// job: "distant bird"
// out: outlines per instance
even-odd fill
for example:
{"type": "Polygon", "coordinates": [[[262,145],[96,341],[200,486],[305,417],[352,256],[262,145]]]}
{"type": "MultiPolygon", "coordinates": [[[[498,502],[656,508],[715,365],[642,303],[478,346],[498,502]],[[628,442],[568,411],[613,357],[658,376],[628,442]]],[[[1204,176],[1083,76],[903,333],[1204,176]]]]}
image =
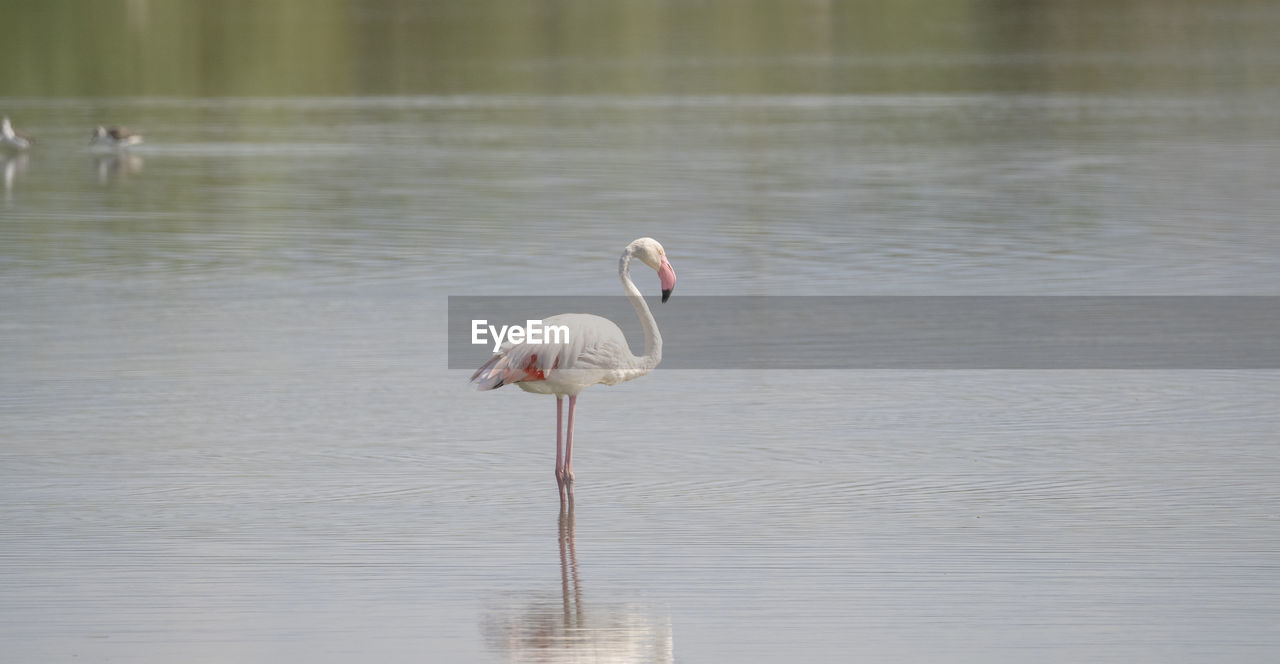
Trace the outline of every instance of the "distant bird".
{"type": "Polygon", "coordinates": [[[526,392],[556,395],[557,421],[556,466],[555,473],[562,502],[569,491],[571,496],[573,479],[572,462],[573,431],[577,397],[585,388],[598,384],[613,385],[646,375],[658,365],[662,357],[662,338],[650,309],[630,277],[630,262],[636,259],[658,272],[663,302],[667,301],[676,283],[676,276],[662,246],[655,239],[644,237],[631,242],[620,256],[619,275],[625,293],[639,317],[645,336],[645,353],[640,358],[633,355],[622,331],[613,321],[594,315],[572,313],[553,316],[541,321],[544,330],[556,325],[568,328],[568,340],[560,339],[555,343],[505,343],[497,354],[477,370],[469,380],[478,390],[489,390],[515,383],[526,392]],[[564,396],[569,396],[568,421],[561,447],[562,404],[564,396]]]}
{"type": "Polygon", "coordinates": [[[114,126],[107,128],[98,124],[93,133],[91,139],[91,145],[102,147],[127,147],[143,143],[143,137],[139,134],[130,131],[124,127],[114,126]]]}
{"type": "Polygon", "coordinates": [[[5,116],[0,124],[0,143],[11,150],[23,151],[27,150],[35,141],[30,137],[23,133],[15,131],[12,126],[9,117],[5,116]]]}

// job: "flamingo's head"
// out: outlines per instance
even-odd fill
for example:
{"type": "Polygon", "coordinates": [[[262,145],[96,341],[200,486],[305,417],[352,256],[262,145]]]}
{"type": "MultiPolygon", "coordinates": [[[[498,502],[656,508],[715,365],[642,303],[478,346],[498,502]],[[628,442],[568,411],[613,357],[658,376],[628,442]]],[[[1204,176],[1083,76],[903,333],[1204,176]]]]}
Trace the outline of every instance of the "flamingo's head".
{"type": "Polygon", "coordinates": [[[667,302],[676,284],[676,276],[662,245],[652,238],[644,237],[634,241],[626,248],[628,253],[656,271],[660,280],[662,295],[661,302],[667,302]]]}

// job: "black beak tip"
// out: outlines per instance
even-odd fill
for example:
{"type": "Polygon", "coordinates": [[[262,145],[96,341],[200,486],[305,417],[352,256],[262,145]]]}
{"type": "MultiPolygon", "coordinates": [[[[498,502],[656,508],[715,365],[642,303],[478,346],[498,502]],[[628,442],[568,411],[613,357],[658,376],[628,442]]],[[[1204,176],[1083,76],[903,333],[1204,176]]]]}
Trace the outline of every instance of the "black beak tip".
{"type": "Polygon", "coordinates": [[[662,291],[661,303],[667,302],[672,292],[672,289],[667,289],[662,291]]]}

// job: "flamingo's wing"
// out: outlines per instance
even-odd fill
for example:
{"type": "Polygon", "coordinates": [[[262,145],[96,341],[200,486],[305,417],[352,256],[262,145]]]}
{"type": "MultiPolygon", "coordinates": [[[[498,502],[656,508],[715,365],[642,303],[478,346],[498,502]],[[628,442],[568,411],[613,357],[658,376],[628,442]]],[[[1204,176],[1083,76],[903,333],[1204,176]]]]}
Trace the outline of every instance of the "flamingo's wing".
{"type": "Polygon", "coordinates": [[[470,381],[478,390],[494,389],[510,383],[545,380],[559,370],[615,367],[622,357],[630,356],[623,332],[613,322],[601,317],[588,314],[562,314],[544,319],[541,323],[548,338],[546,343],[504,343],[496,354],[473,374],[470,381]],[[567,329],[567,335],[553,336],[552,327],[567,329]]]}

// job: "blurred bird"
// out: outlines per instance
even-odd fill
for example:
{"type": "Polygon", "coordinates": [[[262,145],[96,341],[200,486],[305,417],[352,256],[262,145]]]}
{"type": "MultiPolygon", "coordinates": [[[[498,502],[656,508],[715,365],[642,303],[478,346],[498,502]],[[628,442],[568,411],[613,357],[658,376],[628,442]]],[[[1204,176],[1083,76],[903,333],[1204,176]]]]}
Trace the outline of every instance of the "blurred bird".
{"type": "Polygon", "coordinates": [[[124,127],[114,126],[107,128],[99,124],[94,130],[91,140],[91,145],[110,147],[126,147],[143,143],[143,137],[139,134],[130,131],[124,127]]]}
{"type": "Polygon", "coordinates": [[[5,116],[0,127],[0,141],[4,146],[13,150],[21,151],[25,151],[34,143],[33,139],[25,134],[14,130],[9,117],[5,116]]]}

